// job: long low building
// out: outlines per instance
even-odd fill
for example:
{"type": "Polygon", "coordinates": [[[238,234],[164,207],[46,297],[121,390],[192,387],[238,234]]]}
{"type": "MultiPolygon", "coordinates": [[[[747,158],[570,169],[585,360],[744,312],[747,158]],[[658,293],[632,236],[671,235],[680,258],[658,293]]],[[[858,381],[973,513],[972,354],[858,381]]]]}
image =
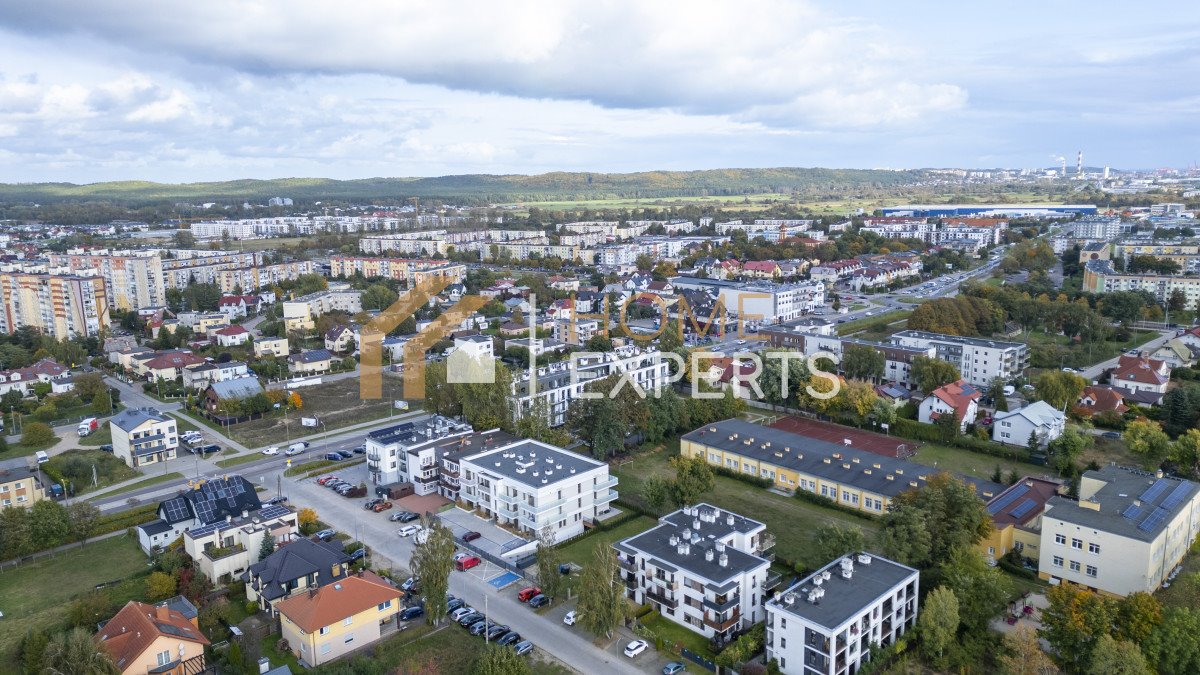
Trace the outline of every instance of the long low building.
{"type": "Polygon", "coordinates": [[[1186,306],[1190,307],[1200,300],[1200,276],[1192,275],[1188,276],[1174,275],[1125,273],[1116,271],[1111,260],[1088,260],[1084,268],[1083,291],[1099,294],[1121,291],[1147,291],[1160,302],[1167,302],[1171,295],[1177,290],[1183,293],[1186,306]]]}
{"type": "MultiPolygon", "coordinates": [[[[898,494],[920,487],[940,471],[936,468],[871,453],[866,451],[736,419],[730,419],[704,426],[683,436],[681,440],[681,454],[686,457],[702,457],[710,464],[773,481],[776,487],[790,491],[805,490],[828,498],[844,506],[874,514],[882,514],[898,494]]],[[[957,476],[973,487],[981,499],[990,500],[1003,490],[1005,486],[971,477],[957,476]]]]}

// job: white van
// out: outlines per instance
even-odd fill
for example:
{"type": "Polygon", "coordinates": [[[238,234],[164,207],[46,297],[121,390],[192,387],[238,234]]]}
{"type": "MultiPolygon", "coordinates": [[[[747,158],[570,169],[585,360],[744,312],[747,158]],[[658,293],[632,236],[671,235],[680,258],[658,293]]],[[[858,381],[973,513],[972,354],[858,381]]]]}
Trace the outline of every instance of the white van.
{"type": "Polygon", "coordinates": [[[38,464],[42,464],[48,462],[50,459],[48,455],[45,451],[37,451],[35,454],[38,464]]]}

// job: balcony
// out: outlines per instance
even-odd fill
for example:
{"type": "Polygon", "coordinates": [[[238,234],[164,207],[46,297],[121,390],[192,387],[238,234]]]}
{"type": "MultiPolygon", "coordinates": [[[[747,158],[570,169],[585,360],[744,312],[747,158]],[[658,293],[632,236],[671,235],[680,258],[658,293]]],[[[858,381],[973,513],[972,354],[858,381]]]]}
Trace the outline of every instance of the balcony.
{"type": "Polygon", "coordinates": [[[653,587],[651,587],[644,590],[644,595],[646,600],[658,603],[670,609],[677,609],[677,601],[653,587]]]}
{"type": "Polygon", "coordinates": [[[636,590],[639,587],[637,574],[632,573],[621,574],[621,578],[626,587],[632,590],[636,590]]]}
{"type": "Polygon", "coordinates": [[[618,478],[614,476],[610,476],[607,480],[601,481],[593,486],[593,490],[597,492],[603,491],[603,490],[615,487],[618,483],[618,478]]]}
{"type": "Polygon", "coordinates": [[[620,567],[626,570],[633,571],[637,571],[637,566],[635,562],[624,558],[618,557],[618,563],[620,567]]]}
{"type": "Polygon", "coordinates": [[[721,597],[712,599],[705,597],[703,601],[704,606],[716,612],[724,612],[738,606],[741,599],[739,594],[735,594],[726,597],[724,601],[720,603],[721,597]]]}
{"type": "Polygon", "coordinates": [[[741,616],[739,612],[734,612],[732,616],[723,621],[719,621],[713,618],[707,613],[705,613],[704,624],[718,632],[723,633],[739,625],[741,616]]]}
{"type": "Polygon", "coordinates": [[[766,551],[772,548],[776,545],[776,535],[769,533],[764,533],[758,536],[758,542],[755,551],[757,554],[761,555],[766,551]]]}
{"type": "Polygon", "coordinates": [[[514,507],[519,504],[520,500],[517,496],[510,495],[502,493],[495,494],[495,501],[514,506],[514,507]]]}
{"type": "Polygon", "coordinates": [[[375,453],[367,453],[367,459],[369,462],[378,463],[382,458],[381,454],[375,453]]]}
{"type": "Polygon", "coordinates": [[[770,573],[763,584],[764,591],[769,591],[779,586],[782,580],[782,575],[777,573],[770,573]]]}
{"type": "Polygon", "coordinates": [[[426,484],[437,482],[440,479],[435,475],[419,475],[414,478],[414,481],[419,483],[426,484]]]}
{"type": "Polygon", "coordinates": [[[217,561],[222,559],[245,551],[245,547],[239,543],[229,547],[206,547],[203,554],[212,561],[217,561]]]}
{"type": "Polygon", "coordinates": [[[594,499],[594,503],[597,505],[606,504],[616,500],[618,497],[618,493],[612,489],[603,494],[597,494],[594,499]]]}

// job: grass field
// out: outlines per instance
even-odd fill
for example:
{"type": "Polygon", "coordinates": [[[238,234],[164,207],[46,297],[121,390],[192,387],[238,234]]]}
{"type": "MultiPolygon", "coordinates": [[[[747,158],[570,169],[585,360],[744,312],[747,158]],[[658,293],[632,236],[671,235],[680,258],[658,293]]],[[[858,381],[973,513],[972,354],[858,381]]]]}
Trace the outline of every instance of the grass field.
{"type": "Polygon", "coordinates": [[[79,441],[81,446],[95,447],[106,444],[112,444],[111,426],[106,421],[98,430],[86,436],[81,437],[79,441]]]}
{"type": "Polygon", "coordinates": [[[673,646],[681,646],[712,660],[715,656],[709,645],[709,641],[701,635],[660,615],[642,624],[657,637],[662,640],[664,649],[673,653],[678,653],[673,646]]]}
{"type": "Polygon", "coordinates": [[[177,472],[162,474],[158,474],[125,486],[119,489],[105,493],[105,497],[133,491],[161,483],[184,478],[184,474],[177,472]]]}
{"type": "Polygon", "coordinates": [[[45,465],[46,471],[52,478],[62,477],[65,481],[72,481],[77,495],[84,494],[140,476],[141,472],[128,466],[120,459],[109,453],[96,449],[75,449],[56,455],[45,465]],[[93,477],[97,478],[97,483],[93,486],[93,477]]]}
{"type": "Polygon", "coordinates": [[[316,417],[323,424],[314,431],[328,431],[364,422],[384,419],[395,412],[392,404],[393,398],[401,398],[402,383],[399,377],[384,377],[383,398],[376,400],[364,400],[359,397],[359,379],[348,378],[319,385],[295,389],[303,401],[301,410],[284,416],[273,416],[232,425],[227,431],[230,437],[248,447],[253,448],[274,444],[283,445],[286,438],[297,439],[315,430],[301,426],[300,417],[316,417]]]}
{"type": "Polygon", "coordinates": [[[1053,347],[1061,348],[1061,353],[1053,355],[1059,357],[1059,363],[1040,363],[1041,368],[1052,367],[1056,369],[1060,366],[1079,368],[1085,368],[1117,356],[1123,352],[1146,343],[1158,337],[1159,333],[1152,331],[1134,331],[1129,340],[1118,342],[1110,341],[1099,344],[1084,344],[1070,345],[1067,336],[1040,332],[1021,333],[1015,340],[1028,344],[1032,355],[1036,356],[1040,351],[1053,347]]]}
{"type": "Polygon", "coordinates": [[[124,583],[106,590],[114,602],[120,602],[140,596],[145,588],[140,574],[146,570],[147,560],[134,540],[121,536],[88,544],[82,549],[77,548],[0,572],[0,605],[5,615],[0,626],[0,670],[6,670],[17,662],[16,649],[28,629],[54,629],[63,621],[73,599],[90,593],[98,583],[127,579],[124,583]]]}
{"type": "MultiPolygon", "coordinates": [[[[778,557],[812,567],[829,561],[811,559],[810,552],[816,529],[823,524],[855,525],[862,528],[870,540],[878,530],[878,524],[870,519],[858,517],[771,492],[731,478],[717,476],[715,490],[701,498],[717,506],[762,521],[777,538],[776,553],[778,557]]],[[[622,500],[645,506],[641,499],[641,485],[650,475],[668,479],[674,478],[674,471],[668,463],[669,458],[678,453],[678,443],[674,442],[666,448],[642,454],[612,471],[619,477],[622,500]]]]}
{"type": "Polygon", "coordinates": [[[219,460],[215,462],[218,466],[225,468],[242,464],[257,460],[263,457],[259,452],[251,452],[234,456],[227,459],[219,460]]]}
{"type": "MultiPolygon", "coordinates": [[[[912,314],[912,310],[895,310],[874,316],[857,319],[837,326],[836,330],[838,335],[849,335],[864,331],[869,327],[885,323],[894,324],[905,321],[912,314]]],[[[898,330],[903,329],[903,323],[898,326],[890,326],[898,330]]]]}
{"type": "MultiPolygon", "coordinates": [[[[583,567],[591,561],[593,551],[597,545],[607,546],[624,539],[642,532],[657,524],[653,518],[641,516],[633,519],[609,531],[604,531],[566,543],[559,547],[560,557],[563,563],[572,563],[583,567]]],[[[571,589],[573,595],[579,579],[579,574],[573,573],[567,578],[566,587],[571,589]]]]}
{"type": "Polygon", "coordinates": [[[986,480],[990,480],[996,466],[1000,467],[1006,480],[1010,471],[1016,471],[1019,476],[1053,474],[1053,470],[1043,466],[1003,459],[948,446],[925,443],[910,460],[921,464],[986,480]]]}
{"type": "Polygon", "coordinates": [[[504,205],[526,209],[535,208],[554,211],[586,209],[629,209],[649,207],[661,208],[661,207],[694,205],[701,206],[726,206],[749,210],[757,210],[764,209],[772,203],[791,203],[792,196],[779,193],[766,193],[751,195],[706,196],[690,196],[644,199],[623,198],[567,201],[524,202],[504,205]]]}

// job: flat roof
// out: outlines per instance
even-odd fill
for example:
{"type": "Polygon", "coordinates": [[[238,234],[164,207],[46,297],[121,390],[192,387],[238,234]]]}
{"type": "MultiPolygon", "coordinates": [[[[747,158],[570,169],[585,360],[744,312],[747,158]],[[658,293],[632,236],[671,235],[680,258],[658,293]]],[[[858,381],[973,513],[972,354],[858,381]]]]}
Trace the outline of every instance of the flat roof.
{"type": "Polygon", "coordinates": [[[732,578],[770,564],[768,560],[718,542],[736,533],[747,534],[766,527],[762,523],[708,504],[700,504],[663,516],[655,527],[621,541],[613,546],[627,553],[638,552],[665,563],[664,567],[687,572],[713,582],[717,591],[732,578]],[[725,555],[725,565],[721,564],[721,554],[725,555]]]}
{"type": "MultiPolygon", "coordinates": [[[[736,418],[709,424],[684,435],[683,439],[833,482],[878,494],[893,497],[922,484],[922,477],[926,478],[945,471],[938,468],[876,454],[863,450],[770,427],[757,425],[736,418]]],[[[1000,493],[1006,486],[973,477],[953,474],[957,478],[974,487],[980,498],[987,500],[1000,493]]]]}
{"type": "Polygon", "coordinates": [[[1028,349],[1027,345],[1019,342],[950,335],[917,330],[904,330],[894,333],[890,338],[894,340],[905,337],[935,341],[984,347],[1000,348],[1004,349],[1013,348],[1028,349]]]}
{"type": "Polygon", "coordinates": [[[484,471],[535,488],[539,488],[562,481],[571,479],[577,474],[607,465],[597,460],[538,441],[526,439],[469,457],[464,457],[462,461],[469,461],[484,471]]]}
{"type": "Polygon", "coordinates": [[[778,594],[766,604],[769,608],[796,616],[831,630],[838,628],[897,585],[916,580],[919,574],[915,569],[872,554],[851,554],[837,559],[778,594]],[[823,596],[811,603],[808,598],[810,591],[823,589],[823,596]],[[843,561],[849,561],[850,579],[843,577],[843,561]],[[824,578],[827,571],[829,579],[824,578]]]}

